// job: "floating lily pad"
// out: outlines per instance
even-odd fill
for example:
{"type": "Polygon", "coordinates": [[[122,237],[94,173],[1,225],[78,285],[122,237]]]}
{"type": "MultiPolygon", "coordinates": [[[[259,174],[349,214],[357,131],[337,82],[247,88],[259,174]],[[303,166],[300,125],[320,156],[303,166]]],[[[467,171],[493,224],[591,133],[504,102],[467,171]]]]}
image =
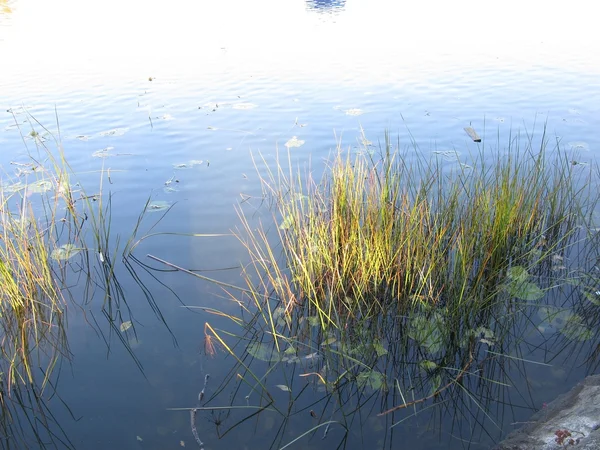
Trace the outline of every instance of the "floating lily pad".
{"type": "Polygon", "coordinates": [[[504,285],[504,290],[513,297],[523,300],[532,301],[541,299],[545,294],[543,290],[539,288],[536,284],[528,281],[529,275],[526,269],[521,266],[515,266],[510,268],[507,272],[508,283],[504,285]]]}
{"type": "Polygon", "coordinates": [[[57,261],[61,261],[69,259],[75,255],[80,252],[81,249],[76,247],[74,244],[68,243],[54,249],[51,253],[51,258],[57,261]]]}
{"type": "Polygon", "coordinates": [[[35,182],[28,185],[27,188],[28,191],[34,193],[44,193],[49,191],[53,189],[53,183],[47,180],[40,180],[35,182]]]}
{"type": "Polygon", "coordinates": [[[593,337],[593,333],[591,329],[585,325],[582,318],[578,314],[573,314],[567,319],[565,324],[560,330],[562,334],[571,340],[578,341],[587,341],[593,337]]]}
{"type": "Polygon", "coordinates": [[[542,321],[538,327],[540,330],[544,331],[548,328],[553,328],[559,330],[564,328],[569,319],[574,315],[570,310],[561,309],[554,307],[547,306],[549,307],[540,307],[538,310],[538,316],[542,321]]]}
{"type": "Polygon", "coordinates": [[[600,306],[600,290],[594,290],[582,289],[582,294],[592,303],[597,306],[600,306]]]}
{"type": "Polygon", "coordinates": [[[374,390],[378,390],[385,386],[386,379],[384,374],[378,371],[374,370],[367,370],[360,372],[357,376],[357,383],[360,388],[368,387],[374,390]]]}
{"type": "Polygon", "coordinates": [[[435,362],[428,360],[424,360],[419,363],[419,365],[423,370],[427,371],[431,371],[437,368],[438,366],[435,362]]]}
{"type": "Polygon", "coordinates": [[[529,279],[529,274],[527,270],[523,267],[521,266],[511,266],[507,271],[507,276],[510,280],[519,282],[526,281],[529,279]]]}
{"type": "Polygon", "coordinates": [[[292,138],[288,140],[285,144],[286,147],[291,148],[296,148],[301,146],[306,142],[303,140],[298,139],[296,136],[293,136],[292,138]]]}
{"type": "Polygon", "coordinates": [[[363,114],[365,112],[362,110],[357,108],[353,108],[351,109],[345,110],[345,114],[351,116],[359,116],[363,114]]]}
{"type": "Polygon", "coordinates": [[[278,354],[275,351],[272,345],[269,345],[257,342],[252,342],[247,346],[246,351],[255,358],[267,362],[276,361],[280,359],[278,354]]]}
{"type": "Polygon", "coordinates": [[[104,148],[96,151],[92,153],[92,157],[101,158],[106,158],[112,156],[113,156],[113,154],[109,152],[115,148],[111,146],[104,148]]]}
{"type": "Polygon", "coordinates": [[[18,182],[6,185],[3,185],[2,188],[3,192],[7,194],[12,194],[23,190],[28,186],[20,181],[18,181],[18,182]]]}
{"type": "Polygon", "coordinates": [[[158,200],[160,201],[155,201],[151,202],[146,208],[146,211],[150,212],[154,212],[163,211],[167,209],[171,206],[171,203],[166,201],[158,200]]]}
{"type": "Polygon", "coordinates": [[[436,353],[443,349],[445,333],[445,325],[443,317],[439,313],[435,312],[429,317],[422,315],[414,315],[409,323],[408,330],[408,336],[415,341],[421,346],[431,353],[436,353]]]}
{"type": "Polygon", "coordinates": [[[381,357],[387,354],[388,352],[389,351],[385,348],[384,347],[382,343],[378,341],[374,341],[373,343],[373,347],[378,357],[381,357]]]}
{"type": "Polygon", "coordinates": [[[233,105],[233,109],[240,110],[246,110],[253,109],[257,107],[258,106],[252,103],[238,103],[233,105]]]}
{"type": "Polygon", "coordinates": [[[128,127],[123,127],[125,128],[116,128],[105,131],[99,132],[98,135],[102,137],[111,136],[121,136],[125,134],[129,129],[128,127]]]}
{"type": "Polygon", "coordinates": [[[195,167],[203,164],[205,162],[202,160],[190,160],[190,161],[183,163],[173,164],[173,168],[179,170],[191,169],[195,167]]]}
{"type": "Polygon", "coordinates": [[[507,292],[512,296],[522,300],[531,301],[537,300],[541,299],[545,295],[544,291],[539,288],[536,284],[529,282],[524,282],[520,283],[512,283],[507,286],[507,292]]]}

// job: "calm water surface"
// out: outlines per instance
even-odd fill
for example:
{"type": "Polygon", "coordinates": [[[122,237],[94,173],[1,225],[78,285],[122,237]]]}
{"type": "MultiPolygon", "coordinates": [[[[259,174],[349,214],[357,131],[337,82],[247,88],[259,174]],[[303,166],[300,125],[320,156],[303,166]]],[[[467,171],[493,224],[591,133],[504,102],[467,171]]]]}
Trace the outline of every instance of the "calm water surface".
{"type": "MultiPolygon", "coordinates": [[[[260,197],[260,186],[251,156],[261,153],[269,160],[294,136],[305,144],[291,149],[293,163],[309,163],[317,174],[339,141],[344,148],[356,148],[363,135],[377,146],[388,129],[404,148],[412,148],[411,138],[423,153],[452,150],[463,156],[478,149],[462,129],[470,124],[482,135],[507,140],[509,131],[540,132],[546,122],[549,135],[583,160],[597,160],[600,149],[600,40],[590,3],[576,0],[560,6],[546,2],[507,1],[487,6],[471,0],[411,2],[352,0],[326,1],[276,0],[202,2],[26,0],[0,1],[0,166],[9,175],[35,142],[20,136],[32,130],[30,115],[55,135],[59,128],[66,156],[87,191],[99,189],[102,170],[111,169],[112,233],[128,237],[147,199],[176,204],[154,231],[189,233],[227,233],[239,224],[235,207],[247,196],[260,197]],[[165,191],[165,182],[177,179],[176,192],[165,191]]],[[[125,320],[134,319],[137,338],[129,341],[143,372],[101,315],[101,293],[91,303],[70,309],[69,330],[72,363],[63,366],[57,389],[72,415],[54,398],[55,415],[76,449],[136,449],[195,448],[187,411],[171,411],[166,408],[194,407],[206,373],[211,373],[207,394],[224,379],[233,362],[222,353],[208,359],[201,356],[204,321],[226,328],[226,321],[181,305],[201,306],[236,311],[221,288],[180,273],[141,274],[165,319],[160,321],[124,267],[117,273],[130,311],[123,309],[125,320]]],[[[383,439],[390,424],[373,418],[384,407],[376,402],[365,411],[366,430],[344,442],[348,448],[394,448],[402,441],[414,448],[446,448],[487,448],[529,415],[591,371],[588,366],[558,358],[549,366],[535,366],[515,384],[528,385],[529,399],[513,399],[518,406],[496,415],[484,432],[466,418],[453,426],[451,416],[434,430],[419,416],[393,428],[392,438],[383,439]]],[[[210,270],[227,268],[247,262],[247,254],[235,238],[158,237],[144,241],[136,253],[146,264],[166,268],[145,258],[148,253],[187,268],[210,270]]],[[[277,425],[271,417],[248,422],[218,440],[214,413],[198,411],[198,429],[207,449],[233,448],[268,449],[277,425]]],[[[339,442],[339,431],[333,428],[325,440],[320,435],[296,443],[294,448],[326,448],[339,442]]],[[[284,444],[316,425],[308,415],[282,432],[284,444]]],[[[228,283],[240,284],[240,268],[206,273],[228,283]]],[[[522,357],[540,362],[549,360],[548,354],[532,350],[522,357]]],[[[450,167],[457,160],[443,160],[450,167]]],[[[248,202],[258,208],[259,199],[248,202]]]]}

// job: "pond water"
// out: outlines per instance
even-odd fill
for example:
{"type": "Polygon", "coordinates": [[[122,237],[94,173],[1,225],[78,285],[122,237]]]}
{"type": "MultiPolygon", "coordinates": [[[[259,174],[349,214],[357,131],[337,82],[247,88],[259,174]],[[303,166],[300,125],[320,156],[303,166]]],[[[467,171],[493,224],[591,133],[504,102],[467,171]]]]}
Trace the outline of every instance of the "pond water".
{"type": "MultiPolygon", "coordinates": [[[[146,215],[140,233],[170,232],[143,240],[134,254],[154,271],[135,264],[136,279],[124,264],[117,264],[119,312],[112,312],[113,328],[103,311],[104,289],[99,284],[90,288],[74,275],[68,326],[70,361],[63,361],[49,407],[62,430],[47,448],[106,449],[198,448],[191,431],[189,410],[170,410],[195,407],[207,373],[206,394],[211,406],[260,404],[247,385],[234,392],[236,363],[218,344],[215,357],[205,356],[204,323],[242,335],[227,319],[185,306],[212,308],[234,314],[240,311],[222,286],[170,269],[147,254],[234,285],[242,285],[241,267],[249,261],[246,250],[229,232],[241,225],[235,205],[260,210],[261,185],[252,159],[262,155],[271,163],[278,151],[290,150],[292,162],[320,173],[339,142],[343,148],[358,149],[365,138],[377,148],[387,131],[409,151],[466,157],[479,148],[462,129],[470,125],[501,150],[514,132],[541,134],[545,123],[549,135],[580,160],[596,161],[600,150],[600,38],[590,2],[576,0],[563,5],[510,0],[487,6],[471,0],[411,2],[384,0],[141,1],[0,0],[0,164],[3,174],[13,174],[36,144],[29,132],[60,134],[66,158],[88,194],[111,192],[111,249],[119,256],[149,198],[156,205],[174,205],[160,221],[161,211],[146,215]],[[121,333],[118,324],[129,321],[135,326],[121,333]],[[195,237],[192,233],[226,236],[195,237]]],[[[531,364],[507,366],[502,390],[481,387],[480,396],[452,406],[401,412],[381,418],[376,414],[401,402],[401,397],[378,397],[379,386],[368,386],[358,403],[362,408],[347,425],[354,431],[344,439],[341,427],[320,427],[288,448],[398,448],[400,441],[414,448],[488,448],[545,404],[597,369],[588,347],[549,344],[538,336],[521,342],[515,355],[531,364]],[[484,397],[492,404],[485,414],[479,405],[484,397]]],[[[298,372],[317,372],[307,360],[301,360],[291,381],[278,371],[260,381],[302,391],[298,415],[283,426],[279,415],[267,410],[252,418],[247,410],[198,410],[195,423],[206,448],[280,448],[322,423],[340,420],[338,411],[317,388],[305,392],[298,372]]],[[[275,387],[278,408],[285,408],[289,391],[275,387]]],[[[259,358],[253,365],[264,374],[269,366],[259,358]]],[[[457,164],[455,156],[440,159],[450,167],[457,164]]],[[[3,437],[3,448],[12,448],[3,437]]]]}

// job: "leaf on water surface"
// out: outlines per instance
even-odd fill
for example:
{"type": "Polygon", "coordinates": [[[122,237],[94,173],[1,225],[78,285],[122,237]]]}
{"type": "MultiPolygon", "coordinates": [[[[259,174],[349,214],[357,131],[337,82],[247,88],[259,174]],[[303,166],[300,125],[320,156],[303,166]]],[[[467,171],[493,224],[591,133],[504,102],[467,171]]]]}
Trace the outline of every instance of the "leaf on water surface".
{"type": "Polygon", "coordinates": [[[171,206],[171,203],[166,201],[153,201],[146,207],[146,211],[151,212],[163,211],[167,209],[171,206]]]}
{"type": "Polygon", "coordinates": [[[437,353],[443,348],[445,333],[445,323],[443,318],[439,313],[435,312],[429,318],[419,314],[413,316],[409,323],[408,330],[409,337],[416,341],[421,346],[431,353],[437,353]]]}
{"type": "Polygon", "coordinates": [[[173,168],[179,170],[181,170],[190,169],[203,164],[204,160],[190,160],[189,162],[183,163],[173,164],[173,168]]]}
{"type": "Polygon", "coordinates": [[[597,306],[600,306],[600,292],[599,290],[593,291],[585,289],[582,289],[582,294],[592,303],[597,306]]]}
{"type": "Polygon", "coordinates": [[[288,386],[279,384],[275,386],[285,392],[291,392],[291,390],[288,386]]]}
{"type": "Polygon", "coordinates": [[[362,110],[357,108],[353,108],[344,111],[346,115],[353,116],[359,116],[363,114],[365,112],[362,110]]]}
{"type": "Polygon", "coordinates": [[[305,143],[305,140],[301,140],[296,137],[298,136],[293,136],[292,138],[288,140],[285,144],[286,147],[291,148],[297,148],[301,146],[305,143]]]}
{"type": "Polygon", "coordinates": [[[368,387],[374,390],[378,390],[382,388],[385,384],[385,375],[379,371],[373,370],[367,370],[360,372],[357,376],[357,383],[360,388],[368,387]]]}
{"type": "Polygon", "coordinates": [[[51,258],[57,261],[61,261],[69,259],[81,251],[81,249],[76,247],[74,244],[68,243],[54,249],[51,253],[51,258]]]}
{"type": "Polygon", "coordinates": [[[545,294],[543,290],[539,288],[536,284],[529,282],[513,282],[506,286],[506,290],[511,296],[522,300],[531,301],[538,300],[544,297],[545,294]]]}
{"type": "Polygon", "coordinates": [[[92,157],[101,158],[106,158],[111,156],[115,155],[110,153],[109,152],[114,149],[114,147],[110,146],[96,151],[92,153],[92,157]]]}
{"type": "Polygon", "coordinates": [[[287,363],[288,364],[293,364],[298,363],[302,360],[299,357],[295,356],[291,356],[289,357],[284,357],[282,360],[282,361],[287,363]]]}
{"type": "Polygon", "coordinates": [[[119,328],[121,332],[125,332],[126,331],[133,326],[131,321],[126,321],[121,324],[119,328]]]}
{"type": "Polygon", "coordinates": [[[385,349],[381,342],[377,341],[374,341],[373,343],[373,347],[378,357],[381,357],[387,354],[388,352],[386,348],[385,349]]]}
{"type": "Polygon", "coordinates": [[[257,107],[258,106],[252,103],[238,103],[233,105],[233,109],[240,110],[246,110],[253,109],[257,107]]]}
{"type": "Polygon", "coordinates": [[[528,281],[529,277],[529,274],[525,268],[521,266],[514,266],[509,268],[507,272],[508,284],[504,285],[504,290],[510,295],[519,299],[529,301],[539,300],[545,295],[544,291],[535,284],[528,281]]]}
{"type": "Polygon", "coordinates": [[[262,343],[256,342],[252,342],[247,346],[246,350],[250,355],[259,360],[268,362],[280,360],[279,356],[274,349],[273,345],[267,345],[262,343]]]}
{"type": "Polygon", "coordinates": [[[124,127],[122,128],[116,128],[104,131],[98,133],[98,136],[102,137],[111,136],[121,136],[128,132],[129,128],[128,127],[124,127]]]}
{"type": "Polygon", "coordinates": [[[284,352],[285,355],[295,355],[296,353],[296,349],[292,346],[290,345],[284,352]]]}
{"type": "Polygon", "coordinates": [[[510,267],[507,271],[507,276],[510,280],[518,282],[524,282],[528,280],[529,278],[529,274],[527,270],[523,267],[521,266],[512,266],[514,267],[510,267]]]}
{"type": "Polygon", "coordinates": [[[576,314],[573,314],[567,319],[565,324],[559,331],[570,340],[579,341],[586,341],[592,338],[594,334],[591,329],[587,327],[580,316],[576,314]]]}
{"type": "Polygon", "coordinates": [[[41,194],[49,191],[53,189],[53,185],[52,182],[45,180],[39,180],[35,182],[28,185],[27,188],[28,191],[33,193],[37,193],[41,194]]]}
{"type": "Polygon", "coordinates": [[[17,182],[12,184],[7,185],[3,185],[2,188],[3,192],[7,193],[8,194],[12,194],[20,191],[26,188],[28,186],[20,181],[17,182]]]}
{"type": "Polygon", "coordinates": [[[545,330],[546,327],[551,327],[560,330],[564,328],[569,319],[574,315],[570,310],[560,309],[555,307],[547,306],[548,307],[543,306],[538,309],[538,316],[542,321],[539,326],[545,330]]]}
{"type": "Polygon", "coordinates": [[[438,366],[435,362],[428,360],[424,360],[419,363],[419,365],[423,370],[427,371],[431,371],[437,368],[438,366]]]}

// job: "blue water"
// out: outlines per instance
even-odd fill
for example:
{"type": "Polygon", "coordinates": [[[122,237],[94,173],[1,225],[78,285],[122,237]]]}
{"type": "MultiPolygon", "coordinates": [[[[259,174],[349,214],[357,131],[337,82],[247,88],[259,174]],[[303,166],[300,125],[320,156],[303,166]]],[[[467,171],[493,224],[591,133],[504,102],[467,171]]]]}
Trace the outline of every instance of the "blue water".
{"type": "MultiPolygon", "coordinates": [[[[44,132],[32,117],[62,140],[67,159],[88,193],[98,191],[101,180],[112,195],[112,233],[122,235],[121,250],[148,198],[175,205],[153,231],[188,233],[227,233],[240,224],[235,207],[250,195],[244,207],[260,207],[261,188],[252,158],[262,155],[270,162],[293,136],[305,143],[290,150],[293,163],[310,166],[317,175],[337,145],[358,150],[362,134],[377,147],[388,130],[405,150],[426,153],[454,150],[463,156],[478,149],[462,129],[471,124],[482,137],[505,143],[511,130],[541,133],[543,127],[582,160],[597,160],[600,154],[600,42],[589,3],[577,0],[566,6],[511,1],[492,6],[466,0],[421,2],[405,5],[392,1],[237,1],[204,2],[110,1],[102,2],[11,0],[0,3],[0,163],[3,174],[12,174],[35,141],[26,137],[33,127],[43,136],[44,132]],[[176,167],[194,160],[203,162],[187,170],[176,167]],[[107,158],[93,157],[95,152],[109,147],[107,158]],[[170,180],[177,192],[165,192],[165,182],[170,180]]],[[[211,360],[201,356],[204,321],[223,327],[226,323],[208,314],[183,308],[182,304],[236,311],[226,293],[216,285],[176,272],[158,273],[161,284],[141,270],[165,320],[156,317],[139,287],[121,266],[118,272],[139,340],[131,343],[144,374],[114,335],[100,312],[101,293],[89,305],[69,307],[69,330],[72,364],[63,367],[58,390],[78,422],[57,403],[57,417],[76,448],[164,448],[197,447],[190,432],[188,411],[170,411],[166,408],[193,407],[206,373],[211,372],[210,392],[233,364],[220,353],[211,360]],[[111,346],[89,325],[93,316],[111,346]]],[[[234,237],[182,237],[164,235],[142,241],[135,254],[147,264],[166,269],[145,257],[148,253],[187,268],[209,270],[238,267],[232,270],[204,273],[229,283],[240,284],[240,265],[248,261],[245,250],[234,237]]],[[[249,424],[219,440],[207,414],[199,413],[197,424],[207,448],[268,448],[273,423],[249,424]]],[[[564,368],[558,364],[551,371],[533,367],[531,405],[539,407],[591,372],[588,367],[564,368]]],[[[526,420],[532,409],[518,409],[496,429],[468,438],[474,448],[487,448],[516,422],[526,420]]],[[[439,436],[428,430],[423,435],[409,428],[395,427],[396,441],[411,442],[411,448],[439,448],[439,436]]],[[[287,443],[313,425],[302,422],[282,439],[287,443]]],[[[331,443],[319,437],[294,448],[323,448],[331,443]]],[[[366,438],[350,438],[346,448],[367,448],[369,431],[366,438]]],[[[457,449],[465,442],[443,435],[457,449]]],[[[157,214],[150,214],[143,230],[148,230],[157,214]]],[[[338,430],[332,429],[328,439],[336,442],[338,430]]],[[[379,430],[378,418],[369,426],[379,430]]]]}

